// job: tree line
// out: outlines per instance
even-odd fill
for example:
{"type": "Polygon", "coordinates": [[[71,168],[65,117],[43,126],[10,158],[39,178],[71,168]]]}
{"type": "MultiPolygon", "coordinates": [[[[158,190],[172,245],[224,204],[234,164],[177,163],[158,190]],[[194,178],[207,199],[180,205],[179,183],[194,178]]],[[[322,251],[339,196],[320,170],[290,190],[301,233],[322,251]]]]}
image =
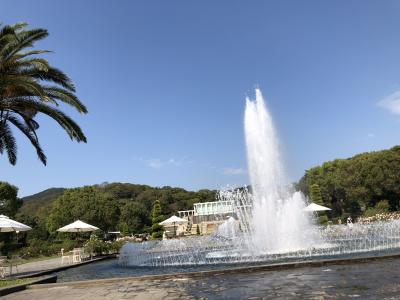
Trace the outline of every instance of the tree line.
{"type": "Polygon", "coordinates": [[[206,189],[195,192],[167,186],[159,188],[150,186],[125,183],[112,183],[108,184],[97,185],[68,189],[52,203],[51,208],[47,209],[43,214],[38,214],[32,219],[29,214],[34,215],[34,212],[24,211],[24,214],[19,214],[19,218],[31,222],[41,223],[49,236],[56,235],[56,230],[65,225],[79,219],[96,226],[100,228],[105,232],[119,230],[124,232],[135,233],[152,232],[152,219],[156,218],[160,219],[164,217],[168,217],[180,210],[184,210],[193,209],[193,203],[200,202],[215,201],[216,191],[206,189]],[[156,200],[159,206],[155,217],[153,210],[156,200]]]}
{"type": "MultiPolygon", "coordinates": [[[[99,227],[105,232],[118,230],[126,233],[160,232],[153,235],[157,238],[162,234],[154,224],[180,210],[193,209],[193,203],[215,201],[217,191],[204,189],[194,192],[180,188],[168,187],[152,187],[145,185],[122,183],[108,183],[69,189],[52,189],[55,199],[51,199],[51,193],[44,193],[44,199],[31,199],[25,203],[17,197],[18,188],[5,182],[0,182],[0,213],[16,219],[31,226],[34,230],[21,235],[26,237],[23,243],[28,244],[33,241],[54,241],[67,238],[56,231],[60,227],[79,219],[99,227]],[[33,205],[36,200],[41,205],[33,205]]],[[[362,215],[371,215],[378,212],[395,211],[399,210],[400,202],[400,145],[387,150],[359,154],[349,159],[337,159],[307,170],[295,187],[317,203],[332,208],[327,217],[344,219],[348,216],[356,217],[362,215]]],[[[11,234],[1,234],[0,239],[0,246],[13,241],[11,234]]]]}
{"type": "Polygon", "coordinates": [[[359,154],[353,157],[346,159],[338,159],[331,161],[325,162],[321,165],[307,170],[304,175],[296,185],[297,189],[301,191],[317,203],[330,207],[332,211],[328,213],[329,217],[334,218],[344,218],[349,215],[356,217],[366,213],[370,213],[376,208],[380,210],[395,211],[399,210],[400,198],[400,146],[396,146],[388,150],[377,151],[359,154]]]}
{"type": "MultiPolygon", "coordinates": [[[[154,226],[155,221],[159,222],[180,210],[193,209],[193,203],[215,201],[216,191],[204,189],[196,192],[167,186],[163,187],[152,187],[145,185],[122,183],[115,183],[87,186],[63,190],[62,194],[54,200],[45,195],[47,204],[39,199],[30,199],[27,203],[29,209],[24,208],[23,201],[17,197],[18,188],[5,182],[0,182],[0,198],[2,202],[0,208],[0,214],[4,214],[19,221],[31,226],[33,230],[19,234],[19,245],[14,245],[15,239],[11,233],[0,235],[0,249],[3,245],[3,253],[14,248],[34,244],[44,245],[46,240],[49,245],[73,238],[72,234],[60,233],[56,230],[78,219],[98,227],[105,233],[112,231],[120,231],[125,234],[148,233],[158,232],[153,236],[158,239],[163,232],[154,226]],[[40,206],[30,205],[39,200],[40,206]]],[[[57,190],[55,195],[59,195],[57,190]]]]}

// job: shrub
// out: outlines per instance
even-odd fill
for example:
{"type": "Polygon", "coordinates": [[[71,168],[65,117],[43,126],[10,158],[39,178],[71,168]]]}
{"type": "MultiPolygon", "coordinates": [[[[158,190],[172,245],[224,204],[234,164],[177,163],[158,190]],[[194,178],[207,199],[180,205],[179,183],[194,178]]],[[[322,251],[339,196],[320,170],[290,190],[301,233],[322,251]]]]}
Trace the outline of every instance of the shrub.
{"type": "Polygon", "coordinates": [[[388,200],[383,200],[379,202],[373,207],[371,207],[367,208],[363,215],[363,217],[371,217],[378,214],[384,214],[389,212],[390,208],[390,206],[388,200]]]}
{"type": "MultiPolygon", "coordinates": [[[[74,240],[69,240],[69,239],[58,241],[44,241],[37,239],[31,239],[26,247],[19,249],[16,253],[23,258],[30,258],[44,256],[49,256],[54,255],[60,253],[62,248],[66,252],[73,250],[73,249],[81,246],[81,242],[74,240]]],[[[125,241],[121,241],[105,242],[101,240],[96,236],[92,235],[89,240],[85,243],[84,248],[87,253],[94,255],[113,253],[118,253],[125,241]]]]}
{"type": "Polygon", "coordinates": [[[328,217],[326,215],[322,215],[321,217],[320,215],[318,219],[319,223],[320,224],[327,225],[328,221],[328,217]]]}
{"type": "Polygon", "coordinates": [[[158,239],[162,238],[163,234],[163,226],[157,223],[156,223],[152,225],[152,238],[154,239],[158,239]]]}
{"type": "Polygon", "coordinates": [[[31,239],[28,244],[28,246],[23,248],[18,251],[18,253],[21,257],[26,258],[42,256],[48,256],[54,254],[54,248],[53,248],[51,243],[37,239],[31,239]]]}
{"type": "Polygon", "coordinates": [[[163,235],[163,226],[159,224],[163,219],[163,217],[161,214],[161,208],[160,201],[158,200],[156,200],[153,207],[152,218],[152,237],[155,239],[161,239],[163,235]]]}
{"type": "Polygon", "coordinates": [[[110,243],[105,242],[101,240],[95,235],[91,235],[89,240],[85,243],[84,247],[85,251],[86,252],[92,255],[95,255],[108,254],[110,250],[110,243]]]}
{"type": "Polygon", "coordinates": [[[20,249],[15,253],[24,258],[28,258],[44,256],[49,256],[54,255],[60,253],[62,248],[66,251],[70,251],[74,248],[79,246],[79,242],[71,240],[65,240],[58,242],[45,241],[37,239],[32,239],[28,241],[28,246],[20,249]]]}
{"type": "Polygon", "coordinates": [[[343,213],[341,217],[342,224],[346,224],[348,216],[349,217],[351,217],[351,214],[349,213],[343,213]]]}
{"type": "Polygon", "coordinates": [[[127,242],[123,240],[119,240],[119,241],[106,242],[110,245],[108,245],[109,253],[116,254],[114,253],[119,253],[120,248],[127,242]]]}

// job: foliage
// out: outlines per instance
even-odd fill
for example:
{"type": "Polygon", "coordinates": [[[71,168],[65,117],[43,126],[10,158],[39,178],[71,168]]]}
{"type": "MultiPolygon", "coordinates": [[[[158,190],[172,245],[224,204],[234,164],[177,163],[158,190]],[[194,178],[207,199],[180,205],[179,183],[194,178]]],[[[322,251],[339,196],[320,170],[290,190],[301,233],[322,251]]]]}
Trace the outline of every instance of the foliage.
{"type": "Polygon", "coordinates": [[[0,280],[0,288],[3,288],[12,286],[17,285],[24,284],[31,281],[33,279],[29,278],[25,278],[23,279],[9,279],[3,280],[5,279],[0,280]]]}
{"type": "Polygon", "coordinates": [[[123,222],[120,227],[122,228],[120,230],[123,236],[128,236],[129,234],[129,227],[127,223],[123,222]]]}
{"type": "Polygon", "coordinates": [[[63,188],[50,188],[36,194],[22,198],[23,204],[20,210],[20,213],[29,216],[44,218],[50,213],[51,207],[54,201],[64,193],[65,189],[63,188]]]}
{"type": "Polygon", "coordinates": [[[152,216],[152,224],[157,223],[162,221],[161,208],[160,201],[158,200],[156,200],[153,207],[152,216]]]}
{"type": "MultiPolygon", "coordinates": [[[[48,192],[40,193],[24,198],[30,201],[24,201],[21,211],[24,216],[29,215],[45,221],[49,225],[48,219],[59,219],[58,223],[48,229],[53,233],[58,225],[63,226],[68,224],[66,218],[61,218],[62,211],[70,211],[72,204],[77,206],[73,211],[80,211],[79,217],[84,221],[90,223],[83,211],[90,206],[98,206],[96,198],[98,196],[108,198],[118,210],[112,213],[114,220],[117,220],[110,229],[113,231],[118,229],[123,231],[123,223],[127,223],[129,232],[135,233],[151,232],[152,218],[152,212],[154,201],[159,200],[163,214],[166,216],[176,213],[177,210],[184,210],[193,209],[193,204],[197,202],[206,202],[215,201],[216,191],[206,190],[200,190],[197,192],[187,191],[183,189],[170,187],[154,188],[149,186],[125,183],[105,183],[103,184],[69,190],[62,190],[64,193],[60,195],[60,189],[50,189],[48,192]],[[90,189],[95,194],[90,197],[86,196],[81,200],[89,203],[84,204],[80,202],[79,198],[85,189],[90,189]],[[60,198],[64,198],[61,202],[60,198]]],[[[101,206],[99,210],[103,210],[108,206],[101,206]]],[[[102,224],[99,228],[106,230],[102,224]]]]}
{"type": "MultiPolygon", "coordinates": [[[[146,211],[145,205],[141,203],[129,201],[121,209],[120,222],[126,226],[127,224],[128,232],[140,232],[144,226],[149,226],[151,223],[150,219],[146,211]]],[[[123,234],[127,235],[126,232],[123,234]]]]}
{"type": "Polygon", "coordinates": [[[389,212],[390,210],[390,208],[388,200],[382,200],[375,205],[375,207],[370,207],[364,212],[363,217],[371,217],[380,214],[385,214],[389,212]]]}
{"type": "Polygon", "coordinates": [[[36,239],[43,240],[47,240],[49,237],[49,233],[47,229],[46,222],[46,220],[42,218],[26,215],[19,213],[18,213],[16,217],[16,220],[31,227],[34,230],[30,230],[26,232],[20,232],[19,235],[22,236],[26,237],[27,240],[36,239]]]}
{"type": "Polygon", "coordinates": [[[98,227],[106,231],[114,230],[119,219],[119,208],[116,202],[108,194],[102,193],[95,187],[86,186],[88,187],[70,189],[65,191],[64,194],[55,201],[47,222],[49,231],[53,234],[59,228],[79,219],[98,227]]]}
{"type": "Polygon", "coordinates": [[[161,239],[163,237],[163,233],[164,231],[163,226],[158,223],[156,223],[152,225],[152,238],[157,239],[161,239]]]}
{"type": "Polygon", "coordinates": [[[322,215],[318,217],[318,221],[320,225],[321,224],[326,225],[328,222],[328,217],[326,215],[322,215]]]}
{"type": "Polygon", "coordinates": [[[361,215],[363,211],[376,206],[380,201],[387,200],[389,205],[389,211],[399,210],[400,190],[400,145],[387,150],[360,154],[348,159],[337,159],[333,161],[323,163],[322,165],[309,169],[297,184],[297,188],[307,195],[311,195],[311,186],[316,184],[320,187],[323,203],[332,208],[332,212],[327,214],[331,217],[340,217],[345,220],[345,214],[349,214],[355,217],[361,215]]]}
{"type": "Polygon", "coordinates": [[[123,240],[119,240],[117,241],[105,242],[109,244],[108,248],[109,252],[109,253],[113,254],[118,253],[121,248],[121,247],[127,242],[123,240]]]}
{"type": "Polygon", "coordinates": [[[87,113],[87,110],[75,94],[75,88],[69,77],[60,70],[50,65],[48,61],[40,56],[50,51],[44,50],[31,50],[35,43],[49,36],[47,30],[39,28],[27,29],[27,23],[18,23],[13,25],[0,26],[0,154],[6,151],[10,163],[15,165],[17,158],[17,145],[11,127],[17,128],[30,142],[35,149],[41,162],[46,165],[47,159],[39,143],[37,132],[39,125],[35,116],[40,113],[53,119],[65,130],[71,139],[80,142],[86,142],[86,138],[79,126],[69,117],[57,108],[60,102],[71,106],[81,113],[87,113]]]}
{"type": "Polygon", "coordinates": [[[14,217],[18,210],[22,205],[22,200],[17,197],[18,189],[17,187],[10,184],[6,182],[1,182],[0,180],[0,213],[9,217],[12,218],[14,217]]]}
{"type": "Polygon", "coordinates": [[[324,205],[321,193],[321,191],[318,184],[312,184],[310,188],[310,197],[313,203],[320,205],[324,205]]]}
{"type": "Polygon", "coordinates": [[[156,239],[162,238],[163,232],[163,226],[159,224],[163,220],[163,216],[161,214],[161,205],[159,200],[154,201],[154,205],[152,213],[152,237],[156,239]]]}
{"type": "Polygon", "coordinates": [[[42,240],[34,238],[34,239],[29,240],[27,247],[25,247],[19,250],[18,253],[22,258],[28,258],[42,256],[49,256],[60,253],[62,248],[66,251],[69,251],[78,246],[80,242],[71,240],[65,240],[58,242],[42,240]]]}
{"type": "MultiPolygon", "coordinates": [[[[18,234],[18,244],[15,233],[5,233],[0,236],[4,252],[9,252],[24,247],[19,250],[24,257],[34,257],[44,255],[50,255],[59,253],[61,248],[70,249],[82,245],[82,240],[88,239],[90,235],[86,233],[57,233],[56,229],[79,219],[100,228],[106,232],[118,230],[126,234],[152,233],[153,205],[158,199],[161,210],[166,217],[180,210],[193,209],[193,203],[215,201],[216,191],[202,190],[197,192],[187,191],[183,189],[170,187],[154,188],[149,186],[124,183],[102,183],[104,184],[71,189],[51,189],[25,198],[23,206],[15,216],[16,220],[31,226],[33,230],[18,234]]],[[[111,250],[115,242],[106,244],[111,250]]],[[[160,213],[159,221],[163,219],[160,213]]],[[[115,246],[119,250],[120,244],[115,246]]]]}
{"type": "Polygon", "coordinates": [[[97,235],[92,234],[90,237],[90,239],[86,242],[84,246],[85,252],[90,254],[92,256],[99,254],[107,253],[108,252],[108,248],[106,243],[105,243],[96,236],[97,235]]]}
{"type": "MultiPolygon", "coordinates": [[[[6,182],[0,182],[0,213],[7,216],[11,218],[15,218],[16,213],[22,204],[22,200],[17,197],[18,188],[6,182]]],[[[11,251],[18,247],[15,240],[15,233],[1,233],[0,238],[0,249],[2,254],[6,254],[11,251]]]]}
{"type": "MultiPolygon", "coordinates": [[[[176,212],[176,209],[183,210],[192,209],[195,202],[206,202],[215,200],[215,191],[203,190],[196,192],[187,191],[183,189],[167,187],[159,188],[154,188],[143,185],[112,183],[64,190],[63,194],[55,200],[49,199],[52,203],[48,214],[44,216],[36,211],[30,211],[30,214],[37,216],[35,226],[42,224],[38,220],[46,220],[44,225],[52,236],[57,235],[55,230],[78,219],[101,228],[104,232],[111,231],[120,230],[126,235],[130,233],[136,234],[146,232],[152,232],[153,219],[153,205],[157,199],[157,212],[163,211],[165,215],[170,215],[176,212]]],[[[160,213],[155,223],[161,222],[164,218],[160,213]]],[[[161,230],[160,226],[155,225],[156,232],[161,230]]],[[[34,202],[37,200],[31,198],[29,202],[34,202]]],[[[41,197],[36,201],[42,201],[41,197]]],[[[25,216],[27,210],[23,210],[25,216]]]]}
{"type": "Polygon", "coordinates": [[[89,240],[85,243],[84,248],[85,252],[91,255],[92,256],[105,254],[116,253],[118,252],[125,242],[123,241],[104,241],[98,238],[96,235],[92,234],[89,240]]]}

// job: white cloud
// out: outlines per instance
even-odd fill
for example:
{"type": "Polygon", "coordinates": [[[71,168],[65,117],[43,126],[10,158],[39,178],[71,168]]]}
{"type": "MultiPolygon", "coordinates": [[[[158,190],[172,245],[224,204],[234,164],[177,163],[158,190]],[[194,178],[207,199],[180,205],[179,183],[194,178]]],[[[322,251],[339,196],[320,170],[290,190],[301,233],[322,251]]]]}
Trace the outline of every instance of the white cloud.
{"type": "Polygon", "coordinates": [[[368,135],[368,138],[374,138],[375,136],[376,135],[372,133],[368,133],[367,137],[368,135]]]}
{"type": "Polygon", "coordinates": [[[391,113],[400,115],[400,90],[398,90],[378,102],[378,106],[382,107],[390,111],[391,113]]]}
{"type": "Polygon", "coordinates": [[[156,169],[162,168],[165,164],[166,163],[162,161],[159,159],[148,159],[150,160],[146,160],[145,163],[150,167],[156,169]]]}
{"type": "Polygon", "coordinates": [[[246,173],[246,170],[242,168],[226,168],[223,170],[224,174],[231,175],[241,175],[246,173]]]}
{"type": "Polygon", "coordinates": [[[183,165],[191,163],[190,161],[186,161],[185,159],[178,159],[172,158],[165,160],[163,160],[159,158],[146,159],[140,158],[139,160],[143,162],[149,167],[155,169],[160,169],[167,166],[183,166],[183,165]]]}

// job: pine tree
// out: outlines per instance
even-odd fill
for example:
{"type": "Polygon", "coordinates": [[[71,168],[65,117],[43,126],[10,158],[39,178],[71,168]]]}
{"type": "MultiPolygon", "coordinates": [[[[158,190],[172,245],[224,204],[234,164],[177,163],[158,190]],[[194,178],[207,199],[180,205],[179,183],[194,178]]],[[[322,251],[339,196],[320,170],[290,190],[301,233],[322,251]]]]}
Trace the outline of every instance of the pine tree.
{"type": "Polygon", "coordinates": [[[320,205],[324,205],[320,188],[318,184],[312,184],[310,187],[310,196],[313,203],[320,205]]]}
{"type": "Polygon", "coordinates": [[[162,221],[163,217],[161,214],[161,208],[160,201],[158,200],[156,200],[153,207],[152,218],[152,236],[155,240],[156,239],[162,238],[163,232],[163,226],[159,224],[162,221]]]}
{"type": "MultiPolygon", "coordinates": [[[[314,184],[310,186],[310,196],[313,203],[320,205],[324,205],[320,188],[318,184],[314,184]]],[[[318,222],[321,224],[327,224],[328,220],[328,218],[325,213],[326,212],[319,212],[318,215],[318,222]]]]}
{"type": "Polygon", "coordinates": [[[122,223],[121,227],[122,235],[124,236],[128,236],[129,234],[129,225],[128,227],[127,223],[123,222],[125,223],[122,223]]]}

